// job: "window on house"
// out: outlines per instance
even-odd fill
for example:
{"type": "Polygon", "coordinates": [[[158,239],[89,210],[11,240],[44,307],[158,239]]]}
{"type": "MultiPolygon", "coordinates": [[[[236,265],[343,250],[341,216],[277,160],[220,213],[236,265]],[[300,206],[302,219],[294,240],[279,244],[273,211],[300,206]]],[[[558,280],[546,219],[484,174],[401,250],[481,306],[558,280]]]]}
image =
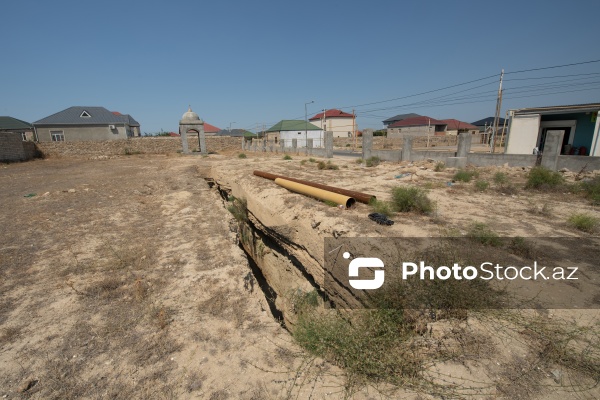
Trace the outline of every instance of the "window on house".
{"type": "Polygon", "coordinates": [[[64,141],[64,132],[62,131],[50,131],[50,133],[52,141],[58,142],[60,141],[64,141]]]}
{"type": "Polygon", "coordinates": [[[91,115],[85,110],[81,113],[80,117],[83,118],[91,118],[91,115]]]}
{"type": "Polygon", "coordinates": [[[27,139],[25,132],[23,132],[21,133],[22,137],[22,140],[24,141],[28,140],[27,139]]]}

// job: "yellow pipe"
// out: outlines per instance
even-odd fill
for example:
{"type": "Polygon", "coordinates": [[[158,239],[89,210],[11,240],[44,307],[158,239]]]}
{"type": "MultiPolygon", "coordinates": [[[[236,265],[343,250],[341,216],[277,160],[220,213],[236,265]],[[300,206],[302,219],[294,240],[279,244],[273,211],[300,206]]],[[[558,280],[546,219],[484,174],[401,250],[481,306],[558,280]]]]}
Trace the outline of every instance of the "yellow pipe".
{"type": "Polygon", "coordinates": [[[275,183],[289,190],[319,199],[333,202],[337,204],[343,205],[347,208],[350,208],[355,202],[354,198],[346,196],[336,193],[287,180],[279,178],[275,178],[275,183]]]}

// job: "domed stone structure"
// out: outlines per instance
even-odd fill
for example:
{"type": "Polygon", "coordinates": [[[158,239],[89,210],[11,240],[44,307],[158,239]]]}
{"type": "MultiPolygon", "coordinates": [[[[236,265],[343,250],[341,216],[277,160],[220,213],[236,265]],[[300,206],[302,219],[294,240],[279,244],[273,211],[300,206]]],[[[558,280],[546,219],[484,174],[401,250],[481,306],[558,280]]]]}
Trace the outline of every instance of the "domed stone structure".
{"type": "Polygon", "coordinates": [[[189,135],[197,136],[201,154],[207,154],[205,139],[204,122],[198,115],[198,114],[192,111],[191,106],[189,106],[188,111],[183,114],[179,124],[179,132],[181,136],[183,151],[183,153],[187,154],[189,153],[188,138],[189,135]]]}
{"type": "Polygon", "coordinates": [[[198,115],[198,114],[192,111],[191,106],[189,106],[188,111],[182,115],[182,120],[192,120],[196,121],[201,120],[198,115]]]}

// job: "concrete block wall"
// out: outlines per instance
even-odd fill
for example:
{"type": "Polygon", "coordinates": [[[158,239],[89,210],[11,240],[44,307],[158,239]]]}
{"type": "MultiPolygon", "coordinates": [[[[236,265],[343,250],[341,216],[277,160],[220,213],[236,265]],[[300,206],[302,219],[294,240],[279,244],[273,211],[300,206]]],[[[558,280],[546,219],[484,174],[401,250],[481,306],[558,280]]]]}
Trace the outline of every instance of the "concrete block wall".
{"type": "Polygon", "coordinates": [[[21,133],[15,132],[0,132],[0,162],[26,161],[34,157],[35,153],[35,145],[31,142],[23,142],[21,133]]]}
{"type": "MultiPolygon", "coordinates": [[[[180,137],[141,137],[128,139],[107,141],[55,142],[51,142],[37,143],[38,149],[46,156],[86,157],[95,156],[110,156],[132,154],[162,154],[177,153],[182,151],[182,143],[180,137]]],[[[207,136],[205,139],[208,152],[238,151],[241,147],[242,138],[234,137],[225,137],[207,136]]],[[[200,147],[199,142],[197,137],[190,136],[188,139],[188,146],[191,151],[199,151],[200,147]]]]}

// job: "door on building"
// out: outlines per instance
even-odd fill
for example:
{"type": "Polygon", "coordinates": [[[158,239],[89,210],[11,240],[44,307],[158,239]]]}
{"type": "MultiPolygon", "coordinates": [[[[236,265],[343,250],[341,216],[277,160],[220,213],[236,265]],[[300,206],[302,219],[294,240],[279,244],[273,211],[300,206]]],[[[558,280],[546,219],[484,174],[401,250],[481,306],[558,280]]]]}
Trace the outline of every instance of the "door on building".
{"type": "Polygon", "coordinates": [[[563,141],[561,148],[561,154],[569,154],[571,146],[568,144],[570,143],[571,127],[546,127],[542,128],[542,130],[539,141],[538,145],[538,149],[543,153],[547,132],[547,131],[552,130],[560,130],[564,131],[563,141]]]}

